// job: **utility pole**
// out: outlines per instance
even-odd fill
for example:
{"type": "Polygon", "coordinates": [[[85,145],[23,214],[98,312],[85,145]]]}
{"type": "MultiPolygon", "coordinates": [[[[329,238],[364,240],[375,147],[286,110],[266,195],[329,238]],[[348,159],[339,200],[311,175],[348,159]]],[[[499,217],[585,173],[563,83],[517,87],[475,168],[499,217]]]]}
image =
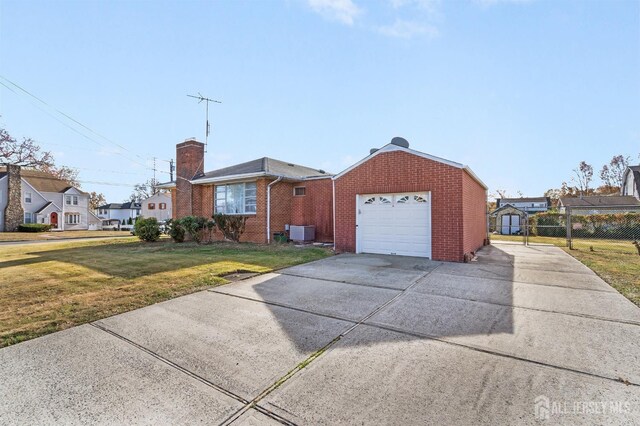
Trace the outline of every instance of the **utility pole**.
{"type": "Polygon", "coordinates": [[[199,100],[199,104],[204,101],[206,102],[206,116],[205,139],[205,154],[207,151],[208,141],[208,137],[210,132],[209,115],[209,102],[217,103],[221,104],[223,102],[205,97],[198,92],[198,96],[192,95],[186,95],[199,100]]]}
{"type": "Polygon", "coordinates": [[[153,179],[155,185],[156,179],[156,157],[153,157],[153,179]]]}
{"type": "Polygon", "coordinates": [[[171,182],[173,182],[173,173],[175,169],[174,162],[174,161],[172,158],[169,162],[170,181],[171,182]]]}

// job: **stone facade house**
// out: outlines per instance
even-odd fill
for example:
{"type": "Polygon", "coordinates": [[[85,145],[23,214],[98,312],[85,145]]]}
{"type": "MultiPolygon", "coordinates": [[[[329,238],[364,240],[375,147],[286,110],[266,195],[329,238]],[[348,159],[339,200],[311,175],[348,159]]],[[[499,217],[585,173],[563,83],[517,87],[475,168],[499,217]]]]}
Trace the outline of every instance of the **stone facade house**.
{"type": "Polygon", "coordinates": [[[53,230],[82,230],[99,229],[100,221],[89,207],[89,195],[77,188],[70,186],[65,182],[45,172],[10,165],[5,167],[0,167],[0,231],[16,231],[19,225],[25,223],[38,223],[51,225],[53,230]]]}

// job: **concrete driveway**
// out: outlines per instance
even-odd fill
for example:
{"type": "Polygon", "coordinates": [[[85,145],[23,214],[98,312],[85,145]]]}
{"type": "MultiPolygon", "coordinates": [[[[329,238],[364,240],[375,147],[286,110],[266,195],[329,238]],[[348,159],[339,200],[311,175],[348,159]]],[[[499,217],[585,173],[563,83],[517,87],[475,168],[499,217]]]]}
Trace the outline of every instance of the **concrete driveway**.
{"type": "Polygon", "coordinates": [[[640,424],[640,310],[589,270],[558,248],[499,244],[481,250],[477,263],[463,264],[432,262],[424,259],[370,255],[341,255],[176,299],[47,336],[0,350],[0,424],[92,423],[181,424],[496,424],[640,424]]]}

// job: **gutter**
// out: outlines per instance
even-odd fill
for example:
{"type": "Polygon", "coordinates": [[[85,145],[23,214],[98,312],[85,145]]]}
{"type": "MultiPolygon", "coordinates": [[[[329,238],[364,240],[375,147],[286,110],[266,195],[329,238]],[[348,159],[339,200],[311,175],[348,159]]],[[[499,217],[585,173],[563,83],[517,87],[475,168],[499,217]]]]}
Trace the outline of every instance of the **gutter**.
{"type": "Polygon", "coordinates": [[[267,185],[267,216],[266,225],[267,239],[267,243],[270,243],[271,239],[270,232],[270,213],[271,191],[271,187],[283,180],[284,176],[279,176],[278,178],[267,185]]]}

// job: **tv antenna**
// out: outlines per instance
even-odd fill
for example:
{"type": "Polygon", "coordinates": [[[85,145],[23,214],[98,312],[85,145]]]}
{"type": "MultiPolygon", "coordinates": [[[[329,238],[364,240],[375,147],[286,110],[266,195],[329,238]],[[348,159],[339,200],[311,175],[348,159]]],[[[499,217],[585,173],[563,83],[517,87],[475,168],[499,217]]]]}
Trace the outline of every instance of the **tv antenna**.
{"type": "Polygon", "coordinates": [[[210,132],[209,115],[209,102],[217,103],[221,104],[222,102],[217,100],[211,99],[203,96],[199,91],[197,96],[193,95],[186,95],[199,100],[198,104],[204,101],[206,102],[206,117],[205,140],[205,154],[207,151],[208,141],[208,137],[210,132]]]}

